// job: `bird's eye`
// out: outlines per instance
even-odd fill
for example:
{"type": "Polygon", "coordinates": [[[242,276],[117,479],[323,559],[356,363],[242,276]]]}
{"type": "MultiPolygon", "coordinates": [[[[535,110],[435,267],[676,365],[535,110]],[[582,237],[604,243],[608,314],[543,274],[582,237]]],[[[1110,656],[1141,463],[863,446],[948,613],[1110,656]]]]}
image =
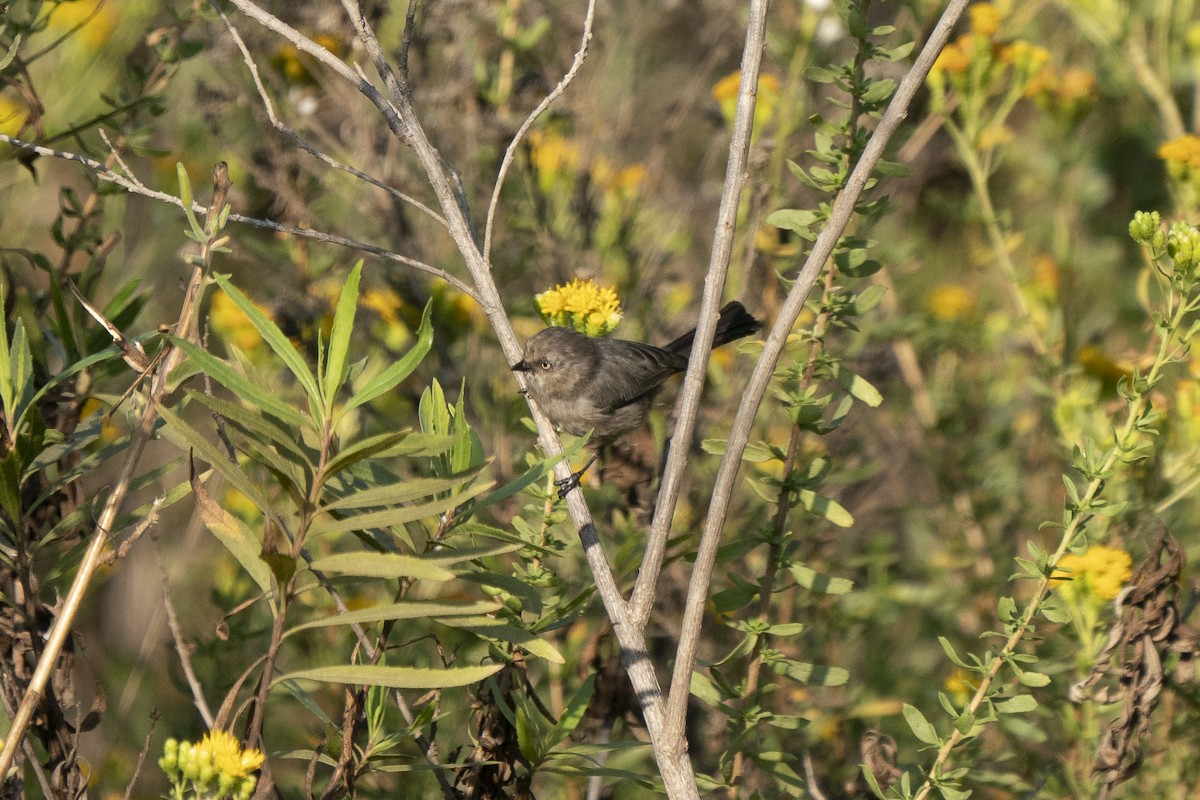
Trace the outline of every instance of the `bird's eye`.
{"type": "Polygon", "coordinates": [[[548,359],[543,359],[540,363],[541,369],[547,370],[551,368],[551,363],[548,359]]]}

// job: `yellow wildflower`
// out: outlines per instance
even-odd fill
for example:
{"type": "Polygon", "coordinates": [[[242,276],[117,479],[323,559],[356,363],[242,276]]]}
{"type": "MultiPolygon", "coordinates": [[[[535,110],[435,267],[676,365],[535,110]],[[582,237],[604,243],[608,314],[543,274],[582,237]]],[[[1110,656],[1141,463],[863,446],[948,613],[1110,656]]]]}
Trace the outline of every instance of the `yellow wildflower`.
{"type": "Polygon", "coordinates": [[[16,137],[24,126],[29,116],[27,107],[0,94],[0,132],[10,136],[16,137]]]}
{"type": "Polygon", "coordinates": [[[1194,168],[1200,167],[1200,137],[1193,134],[1187,134],[1164,143],[1158,149],[1157,154],[1159,158],[1167,162],[1169,167],[1172,163],[1194,168]]]}
{"type": "Polygon", "coordinates": [[[1120,592],[1131,576],[1132,557],[1126,551],[1102,545],[1094,545],[1081,555],[1068,554],[1061,559],[1052,577],[1052,581],[1060,592],[1077,597],[1089,595],[1107,602],[1115,598],[1120,592]]]}
{"type": "Polygon", "coordinates": [[[611,287],[600,287],[592,280],[577,279],[567,284],[557,286],[535,297],[540,314],[548,324],[569,327],[593,337],[608,335],[620,323],[622,316],[619,298],[611,287]]]}
{"type": "Polygon", "coordinates": [[[1129,378],[1132,373],[1132,365],[1118,363],[1108,355],[1102,346],[1093,343],[1081,347],[1076,353],[1076,360],[1083,368],[1086,373],[1098,379],[1107,386],[1114,386],[1120,382],[1129,378]]]}
{"type": "Polygon", "coordinates": [[[931,70],[951,74],[961,74],[966,72],[970,65],[973,52],[973,40],[969,37],[961,37],[954,42],[948,43],[939,54],[931,70]]]}
{"type": "Polygon", "coordinates": [[[1003,14],[996,6],[990,3],[976,3],[969,8],[972,31],[976,34],[988,38],[992,37],[1000,30],[1000,24],[1003,14]]]}
{"type": "MultiPolygon", "coordinates": [[[[754,119],[756,129],[771,119],[778,104],[781,88],[780,79],[769,73],[762,73],[759,77],[754,119]]],[[[740,70],[731,73],[716,83],[712,90],[712,96],[720,106],[722,115],[727,122],[733,122],[741,79],[740,70]]]]}
{"type": "Polygon", "coordinates": [[[966,703],[974,693],[976,687],[973,683],[973,675],[962,668],[957,668],[944,680],[943,687],[945,691],[958,706],[966,703]]]}
{"type": "Polygon", "coordinates": [[[961,319],[967,316],[975,307],[975,297],[971,292],[961,285],[944,283],[935,286],[926,293],[925,300],[926,308],[932,316],[941,321],[947,322],[961,319]]]}
{"type": "Polygon", "coordinates": [[[580,162],[580,154],[578,145],[555,132],[533,131],[529,136],[531,151],[531,162],[538,173],[549,175],[575,171],[580,162]]]}
{"type": "Polygon", "coordinates": [[[1095,96],[1096,84],[1096,76],[1091,72],[1082,68],[1071,66],[1063,70],[1060,75],[1055,94],[1058,101],[1064,105],[1068,105],[1092,100],[1095,96]]]}
{"type": "MultiPolygon", "coordinates": [[[[225,293],[215,293],[210,306],[209,320],[212,327],[222,338],[231,343],[244,352],[250,352],[262,346],[262,338],[252,323],[225,293]]],[[[267,309],[260,307],[265,313],[267,309]]]]}
{"type": "Polygon", "coordinates": [[[238,779],[248,776],[252,772],[260,768],[264,760],[264,754],[256,749],[242,749],[237,739],[230,733],[220,730],[209,731],[196,749],[203,756],[208,756],[219,774],[238,779]]]}
{"type": "Polygon", "coordinates": [[[1017,40],[1000,49],[999,58],[1001,62],[1011,64],[1018,75],[1025,75],[1027,80],[1036,74],[1050,62],[1050,52],[1042,47],[1023,40],[1017,40]]]}

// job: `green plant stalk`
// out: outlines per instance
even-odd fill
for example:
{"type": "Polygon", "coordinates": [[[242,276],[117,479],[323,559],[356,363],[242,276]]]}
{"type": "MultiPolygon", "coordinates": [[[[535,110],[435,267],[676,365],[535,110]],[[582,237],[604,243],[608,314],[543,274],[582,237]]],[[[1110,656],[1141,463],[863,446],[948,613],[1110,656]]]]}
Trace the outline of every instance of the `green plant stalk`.
{"type": "Polygon", "coordinates": [[[990,167],[980,159],[978,152],[971,142],[966,132],[948,118],[945,122],[945,128],[954,141],[958,154],[969,175],[973,189],[978,200],[989,242],[997,261],[1006,277],[1010,295],[1025,331],[1026,338],[1039,356],[1045,358],[1049,356],[1049,348],[1033,323],[1030,308],[1021,292],[1017,272],[1007,248],[997,213],[990,194],[989,183],[990,167]]]}
{"type": "MultiPolygon", "coordinates": [[[[1105,481],[1102,477],[1093,477],[1076,508],[1072,509],[1058,546],[1050,558],[1019,622],[995,657],[965,711],[973,715],[983,703],[1001,668],[1015,652],[1026,633],[1032,629],[1034,620],[1047,596],[1055,567],[1085,527],[1092,515],[1086,511],[1099,496],[1105,481]]],[[[1145,379],[1145,389],[1132,401],[1125,423],[1103,462],[1095,472],[1103,476],[1113,469],[1133,439],[1138,423],[1148,409],[1150,391],[1161,378],[1163,369],[1174,360],[1177,353],[1172,352],[1185,316],[1194,310],[1198,303],[1181,299],[1161,337],[1155,360],[1145,379]]],[[[922,786],[914,797],[918,800],[928,797],[934,786],[935,778],[945,767],[952,752],[966,737],[956,728],[941,746],[922,786]]]]}

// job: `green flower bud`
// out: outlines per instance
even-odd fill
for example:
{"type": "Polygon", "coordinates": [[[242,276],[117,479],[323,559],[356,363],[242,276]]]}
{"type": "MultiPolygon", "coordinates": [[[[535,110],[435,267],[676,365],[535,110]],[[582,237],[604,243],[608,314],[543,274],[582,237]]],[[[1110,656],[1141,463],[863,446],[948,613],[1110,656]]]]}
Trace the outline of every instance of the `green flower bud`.
{"type": "Polygon", "coordinates": [[[1161,227],[1161,217],[1157,211],[1149,212],[1137,211],[1129,225],[1129,235],[1136,241],[1143,244],[1149,244],[1155,233],[1159,232],[1161,227]]]}

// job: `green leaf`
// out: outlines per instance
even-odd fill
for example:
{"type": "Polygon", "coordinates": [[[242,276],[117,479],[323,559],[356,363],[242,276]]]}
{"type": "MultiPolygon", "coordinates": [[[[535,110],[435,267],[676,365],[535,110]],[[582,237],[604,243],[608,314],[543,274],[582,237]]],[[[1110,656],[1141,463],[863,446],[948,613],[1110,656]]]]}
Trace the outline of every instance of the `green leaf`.
{"type": "Polygon", "coordinates": [[[413,347],[400,359],[392,364],[355,393],[345,406],[346,412],[366,403],[393,389],[413,371],[430,351],[433,339],[433,331],[430,320],[432,300],[424,308],[421,321],[417,333],[417,340],[413,347]]]}
{"type": "Polygon", "coordinates": [[[964,669],[968,669],[968,667],[958,655],[953,646],[947,638],[939,635],[938,640],[941,645],[944,652],[949,660],[958,667],[964,669]]]}
{"type": "Polygon", "coordinates": [[[906,703],[903,707],[903,716],[917,739],[926,744],[936,746],[940,745],[940,739],[932,725],[917,708],[906,703]]]}
{"type": "Polygon", "coordinates": [[[562,451],[551,458],[543,459],[520,476],[483,498],[477,503],[476,507],[480,508],[505,500],[542,480],[560,460],[572,458],[586,443],[589,437],[579,437],[562,451]]]}
{"type": "Polygon", "coordinates": [[[342,288],[336,308],[329,339],[323,384],[326,415],[331,415],[334,400],[347,375],[347,356],[356,312],[359,286],[363,264],[361,258],[351,270],[342,288]]]}
{"type": "Polygon", "coordinates": [[[412,432],[411,428],[406,428],[401,430],[373,436],[355,442],[341,451],[328,462],[324,473],[328,476],[334,476],[367,458],[386,453],[406,439],[412,432]]]}
{"type": "Polygon", "coordinates": [[[536,718],[527,711],[524,704],[519,699],[515,710],[516,714],[515,726],[519,750],[524,759],[535,767],[541,763],[544,753],[544,744],[542,740],[536,718]]]}
{"type": "Polygon", "coordinates": [[[454,578],[456,573],[428,560],[401,554],[387,554],[363,552],[337,554],[314,560],[309,566],[314,571],[387,579],[410,578],[438,581],[446,581],[454,578]]]}
{"type": "Polygon", "coordinates": [[[219,505],[209,494],[197,475],[193,472],[191,484],[197,510],[205,525],[246,571],[263,592],[269,592],[272,584],[270,567],[260,557],[262,546],[258,538],[245,523],[219,505]]]}
{"type": "Polygon", "coordinates": [[[173,440],[184,450],[192,449],[206,462],[219,472],[233,487],[247,496],[261,511],[270,508],[262,494],[259,486],[246,472],[241,465],[230,461],[228,455],[220,451],[214,443],[216,437],[205,436],[185,422],[174,412],[164,405],[158,407],[159,415],[167,425],[166,432],[167,438],[173,440]]]}
{"type": "Polygon", "coordinates": [[[1036,699],[1031,695],[1017,695],[1017,696],[1004,700],[997,701],[993,703],[995,709],[1000,713],[1009,714],[1024,713],[1032,711],[1038,707],[1036,699]]]}
{"type": "Polygon", "coordinates": [[[445,626],[468,631],[480,636],[514,644],[535,656],[556,664],[565,664],[565,658],[551,644],[522,628],[497,619],[485,617],[471,617],[469,618],[448,618],[436,620],[445,626]]]}
{"type": "Polygon", "coordinates": [[[193,210],[194,198],[189,178],[182,162],[177,162],[177,176],[180,188],[180,199],[194,239],[199,242],[206,242],[208,238],[206,233],[197,220],[193,210]]]}
{"type": "Polygon", "coordinates": [[[839,527],[848,528],[854,525],[854,520],[851,514],[835,500],[807,489],[802,489],[797,492],[797,497],[801,505],[810,512],[826,519],[839,527]]]}
{"type": "Polygon", "coordinates": [[[280,358],[302,386],[308,396],[310,405],[315,410],[321,408],[321,393],[315,377],[303,356],[272,320],[267,317],[255,304],[223,275],[216,275],[213,279],[235,305],[243,312],[275,354],[280,358]]]}
{"type": "Polygon", "coordinates": [[[1051,679],[1049,675],[1037,672],[1023,671],[1018,676],[1018,680],[1022,685],[1033,688],[1038,688],[1046,686],[1051,683],[1051,679]]]}
{"type": "Polygon", "coordinates": [[[798,209],[782,209],[771,213],[766,220],[769,225],[798,233],[807,233],[821,220],[814,211],[798,209]]]}
{"type": "Polygon", "coordinates": [[[575,692],[560,716],[554,729],[549,736],[547,742],[547,748],[552,748],[566,739],[573,732],[584,717],[595,687],[596,677],[594,671],[575,692]]]}
{"type": "Polygon", "coordinates": [[[200,370],[220,383],[245,402],[279,418],[286,423],[298,426],[305,426],[316,430],[310,418],[302,414],[280,399],[272,392],[254,383],[237,371],[227,362],[217,358],[205,350],[190,342],[172,337],[172,343],[184,351],[200,370]]]}
{"type": "Polygon", "coordinates": [[[874,386],[860,376],[839,364],[834,369],[834,377],[855,398],[871,407],[877,407],[883,402],[883,397],[874,386]]]}
{"type": "Polygon", "coordinates": [[[799,585],[811,591],[832,595],[839,595],[847,593],[853,589],[853,582],[847,579],[828,576],[818,572],[802,564],[794,564],[788,570],[799,585]]]}
{"type": "Polygon", "coordinates": [[[478,475],[482,466],[463,474],[441,478],[418,478],[399,481],[395,483],[372,486],[368,488],[331,501],[321,506],[321,511],[329,511],[345,509],[372,508],[397,505],[420,498],[430,497],[447,492],[465,483],[478,475]]]}
{"type": "Polygon", "coordinates": [[[254,439],[261,444],[271,443],[292,456],[297,464],[306,466],[310,471],[314,470],[307,453],[297,444],[301,434],[295,430],[285,429],[261,413],[255,408],[250,408],[194,390],[188,390],[186,394],[191,399],[203,404],[225,419],[240,426],[254,439]]]}
{"type": "Polygon", "coordinates": [[[468,616],[492,613],[500,609],[501,605],[493,601],[476,601],[459,603],[430,601],[407,601],[366,608],[344,613],[338,613],[328,617],[311,620],[291,628],[284,633],[285,638],[305,630],[336,626],[405,619],[427,619],[453,616],[457,615],[468,616]]]}
{"type": "Polygon", "coordinates": [[[407,506],[385,509],[347,517],[337,518],[326,515],[314,523],[310,530],[310,535],[316,536],[339,532],[358,531],[396,526],[439,515],[462,504],[471,498],[489,489],[495,483],[483,482],[467,488],[463,492],[416,506],[407,506]]]}
{"type": "Polygon", "coordinates": [[[782,659],[770,665],[775,672],[807,685],[824,686],[839,686],[845,684],[849,678],[848,670],[838,667],[831,667],[788,659],[782,659]]]}
{"type": "Polygon", "coordinates": [[[367,665],[349,665],[313,668],[292,672],[275,679],[273,686],[289,680],[310,680],[319,682],[356,685],[373,685],[404,689],[429,689],[458,687],[476,683],[494,674],[504,667],[503,663],[491,665],[445,668],[441,669],[367,665]]]}

